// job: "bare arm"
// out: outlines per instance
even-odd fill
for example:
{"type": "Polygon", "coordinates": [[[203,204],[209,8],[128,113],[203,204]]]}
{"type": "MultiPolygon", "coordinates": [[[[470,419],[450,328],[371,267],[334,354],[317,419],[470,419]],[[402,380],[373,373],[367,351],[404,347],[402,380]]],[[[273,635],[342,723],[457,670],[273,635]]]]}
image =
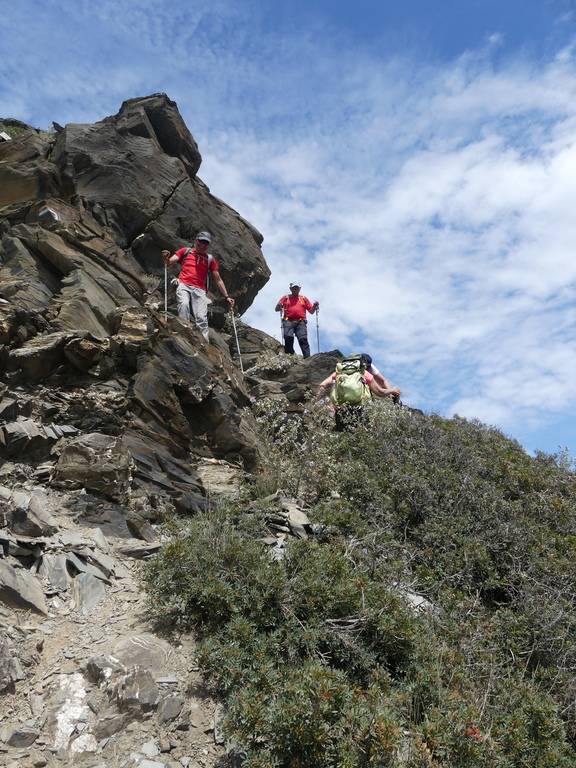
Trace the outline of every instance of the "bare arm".
{"type": "Polygon", "coordinates": [[[233,307],[235,303],[234,299],[228,295],[228,292],[218,270],[214,270],[211,274],[213,275],[214,281],[222,295],[227,300],[230,307],[233,307]]]}
{"type": "Polygon", "coordinates": [[[319,384],[316,394],[316,399],[320,399],[321,397],[325,396],[327,392],[332,386],[334,382],[333,376],[331,373],[328,377],[319,384]]]}
{"type": "Polygon", "coordinates": [[[379,373],[373,373],[374,379],[380,387],[384,388],[385,389],[390,389],[391,385],[387,380],[382,373],[378,372],[379,373]]]}
{"type": "Polygon", "coordinates": [[[316,312],[319,308],[319,302],[315,301],[312,305],[309,301],[306,307],[307,311],[312,314],[316,312]]]}
{"type": "Polygon", "coordinates": [[[283,306],[281,302],[278,302],[275,308],[275,310],[276,312],[281,311],[283,310],[283,306]]]}
{"type": "Polygon", "coordinates": [[[400,389],[396,387],[383,387],[378,384],[374,378],[368,384],[370,389],[375,395],[379,397],[383,397],[395,395],[400,395],[400,389]]]}

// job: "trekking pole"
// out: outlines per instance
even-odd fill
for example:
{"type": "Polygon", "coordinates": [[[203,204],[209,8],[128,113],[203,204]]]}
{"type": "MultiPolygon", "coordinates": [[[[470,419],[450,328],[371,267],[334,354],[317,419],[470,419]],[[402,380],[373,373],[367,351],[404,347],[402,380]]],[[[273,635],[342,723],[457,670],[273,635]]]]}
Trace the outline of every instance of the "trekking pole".
{"type": "Polygon", "coordinates": [[[167,320],[168,295],[168,273],[167,266],[165,263],[164,272],[164,309],[165,323],[167,320]]]}
{"type": "Polygon", "coordinates": [[[241,355],[237,330],[235,321],[234,310],[231,308],[232,321],[233,325],[236,342],[237,349],[239,357],[241,372],[244,373],[243,365],[241,355]]]}
{"type": "Polygon", "coordinates": [[[319,326],[318,315],[319,311],[319,307],[317,307],[316,310],[316,325],[317,345],[317,352],[320,353],[320,343],[319,326]]]}

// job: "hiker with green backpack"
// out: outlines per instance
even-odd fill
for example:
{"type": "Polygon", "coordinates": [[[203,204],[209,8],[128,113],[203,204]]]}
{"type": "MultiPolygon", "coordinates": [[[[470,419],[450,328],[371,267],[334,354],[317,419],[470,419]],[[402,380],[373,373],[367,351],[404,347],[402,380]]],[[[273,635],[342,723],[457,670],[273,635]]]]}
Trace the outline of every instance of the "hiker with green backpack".
{"type": "Polygon", "coordinates": [[[162,256],[166,266],[173,264],[180,263],[180,271],[177,281],[176,294],[179,318],[190,323],[190,304],[192,309],[195,322],[207,342],[209,337],[208,321],[207,317],[208,307],[208,276],[212,276],[217,287],[228,303],[230,307],[234,307],[234,299],[230,297],[219,272],[219,266],[215,257],[208,253],[208,247],[211,241],[211,234],[206,231],[201,231],[196,236],[194,246],[181,248],[171,254],[169,250],[162,250],[162,256]]]}
{"type": "Polygon", "coordinates": [[[372,400],[372,396],[398,398],[401,391],[396,387],[382,387],[367,369],[365,357],[363,354],[356,354],[345,358],[337,364],[335,371],[320,383],[318,390],[318,398],[324,396],[329,392],[329,401],[335,413],[336,431],[343,431],[358,423],[361,418],[363,406],[372,400]]]}

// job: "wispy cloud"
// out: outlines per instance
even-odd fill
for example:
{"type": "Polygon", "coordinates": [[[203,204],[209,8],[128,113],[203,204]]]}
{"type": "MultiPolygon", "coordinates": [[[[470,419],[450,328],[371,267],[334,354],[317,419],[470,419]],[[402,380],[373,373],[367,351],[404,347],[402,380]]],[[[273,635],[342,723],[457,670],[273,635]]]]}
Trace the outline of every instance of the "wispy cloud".
{"type": "Polygon", "coordinates": [[[366,347],[405,391],[407,399],[431,410],[479,417],[513,430],[525,423],[537,426],[560,412],[573,419],[576,402],[576,218],[573,213],[576,181],[576,72],[572,45],[563,45],[545,61],[503,53],[507,35],[495,27],[479,50],[465,51],[458,60],[442,65],[355,47],[317,27],[278,34],[268,22],[260,4],[205,1],[164,3],[153,0],[81,2],[20,0],[0,20],[0,41],[4,54],[0,72],[0,111],[41,124],[98,119],[116,110],[122,99],[163,89],[176,99],[204,154],[201,176],[265,234],[265,253],[274,275],[248,315],[251,323],[277,334],[273,305],[294,275],[303,281],[305,292],[322,302],[320,318],[324,346],[366,347]]]}
{"type": "MultiPolygon", "coordinates": [[[[266,253],[275,268],[272,282],[262,293],[250,315],[255,323],[274,332],[276,324],[269,310],[292,276],[299,273],[307,291],[323,301],[321,316],[328,340],[349,350],[361,338],[414,399],[427,407],[481,418],[511,428],[528,419],[533,425],[549,412],[573,409],[576,402],[576,260],[574,254],[576,223],[572,210],[576,181],[575,67],[572,60],[552,60],[539,67],[516,61],[495,71],[488,58],[466,55],[451,67],[427,72],[418,79],[413,63],[405,66],[411,77],[402,83],[390,80],[390,92],[411,91],[405,101],[399,98],[392,113],[386,112],[386,78],[401,66],[388,63],[378,75],[368,68],[359,100],[355,88],[339,89],[340,109],[352,115],[351,122],[332,122],[329,133],[324,119],[302,131],[300,123],[265,143],[212,135],[204,175],[259,224],[267,235],[266,253]],[[363,120],[355,118],[362,103],[363,120]]],[[[359,71],[351,74],[350,81],[361,80],[359,71]]]]}

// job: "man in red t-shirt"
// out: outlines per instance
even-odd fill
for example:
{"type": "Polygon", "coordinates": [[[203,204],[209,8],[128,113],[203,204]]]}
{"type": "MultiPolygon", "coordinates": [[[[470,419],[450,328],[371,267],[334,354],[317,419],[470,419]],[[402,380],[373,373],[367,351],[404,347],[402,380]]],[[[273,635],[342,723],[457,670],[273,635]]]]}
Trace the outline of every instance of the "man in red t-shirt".
{"type": "Polygon", "coordinates": [[[163,250],[162,255],[166,265],[180,263],[180,269],[176,294],[179,318],[190,323],[190,303],[195,321],[207,342],[209,337],[207,313],[208,308],[207,287],[208,275],[211,274],[220,292],[226,299],[230,307],[234,307],[234,300],[229,296],[219,272],[219,266],[217,260],[207,252],[211,237],[210,232],[202,231],[197,234],[193,248],[180,248],[171,255],[169,250],[163,250]]]}
{"type": "Polygon", "coordinates": [[[310,357],[310,349],[307,336],[307,327],[306,312],[313,313],[319,309],[319,301],[312,303],[307,297],[299,295],[300,289],[299,283],[291,282],[290,287],[290,294],[282,296],[275,307],[275,311],[282,311],[282,324],[285,353],[294,355],[294,335],[296,335],[304,358],[310,357]]]}

